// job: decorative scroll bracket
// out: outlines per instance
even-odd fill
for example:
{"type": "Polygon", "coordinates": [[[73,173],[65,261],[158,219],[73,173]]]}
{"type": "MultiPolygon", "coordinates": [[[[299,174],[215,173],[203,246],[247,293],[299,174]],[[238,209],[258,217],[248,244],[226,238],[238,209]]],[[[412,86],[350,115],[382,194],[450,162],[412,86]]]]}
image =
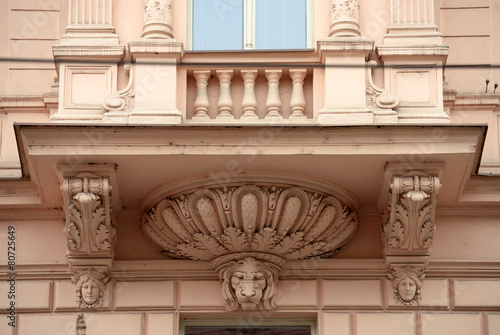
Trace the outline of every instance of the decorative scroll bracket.
{"type": "Polygon", "coordinates": [[[400,164],[389,165],[387,176],[390,183],[383,218],[383,240],[386,263],[391,264],[423,263],[427,265],[432,246],[435,227],[435,211],[437,195],[441,187],[439,176],[436,170],[429,173],[425,170],[418,169],[400,174],[394,173],[400,164]]]}
{"type": "Polygon", "coordinates": [[[114,221],[121,208],[118,198],[118,192],[116,188],[112,190],[111,184],[117,185],[112,181],[115,177],[115,167],[108,165],[87,165],[71,166],[61,165],[59,167],[62,191],[65,205],[67,249],[67,257],[70,268],[75,272],[75,267],[88,267],[105,266],[105,272],[109,271],[113,260],[116,241],[116,237],[114,221]]]}
{"type": "Polygon", "coordinates": [[[388,277],[392,282],[394,290],[394,299],[399,303],[407,306],[419,303],[421,296],[421,282],[424,277],[424,272],[428,264],[432,248],[435,229],[435,212],[438,192],[441,188],[440,175],[444,167],[443,163],[414,164],[402,163],[393,163],[387,165],[385,174],[386,180],[379,203],[379,208],[384,206],[383,217],[383,223],[382,240],[384,248],[383,252],[386,263],[391,268],[388,277]]]}
{"type": "Polygon", "coordinates": [[[394,93],[376,86],[373,81],[372,71],[377,65],[377,61],[372,60],[367,63],[366,74],[366,91],[367,107],[372,110],[374,117],[374,123],[398,123],[398,118],[396,110],[399,104],[399,97],[394,93]]]}

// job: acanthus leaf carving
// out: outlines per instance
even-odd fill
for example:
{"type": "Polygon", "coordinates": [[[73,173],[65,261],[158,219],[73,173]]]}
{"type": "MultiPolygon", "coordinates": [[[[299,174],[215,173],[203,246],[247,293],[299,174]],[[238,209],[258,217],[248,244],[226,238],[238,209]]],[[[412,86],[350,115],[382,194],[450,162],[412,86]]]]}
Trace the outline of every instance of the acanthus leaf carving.
{"type": "MultiPolygon", "coordinates": [[[[330,256],[353,236],[356,231],[358,224],[356,213],[333,196],[311,192],[295,186],[280,186],[264,184],[248,184],[240,186],[227,185],[185,192],[176,196],[164,199],[151,208],[144,216],[142,226],[145,235],[172,256],[196,260],[211,261],[212,267],[221,273],[221,278],[227,285],[231,284],[231,277],[224,277],[222,273],[228,264],[257,264],[266,268],[281,269],[287,260],[294,260],[330,256]]],[[[257,306],[268,309],[275,308],[275,303],[271,300],[276,289],[265,289],[260,301],[247,301],[240,296],[237,303],[227,300],[230,292],[237,290],[227,288],[222,292],[226,300],[226,309],[232,310],[240,306],[245,310],[251,310],[257,306]]],[[[245,283],[243,279],[232,279],[236,282],[245,283]]],[[[277,281],[278,271],[274,277],[277,281]]]]}
{"type": "Polygon", "coordinates": [[[392,181],[388,204],[386,210],[384,226],[385,255],[396,254],[402,252],[409,254],[429,255],[435,228],[434,219],[436,196],[440,188],[439,180],[437,176],[432,176],[418,171],[414,171],[402,176],[394,176],[392,181]]]}
{"type": "Polygon", "coordinates": [[[66,231],[68,255],[74,258],[83,257],[88,258],[91,254],[107,255],[112,258],[116,241],[116,235],[113,222],[114,216],[110,204],[110,187],[107,179],[87,173],[83,173],[75,177],[66,178],[62,188],[66,198],[67,209],[66,210],[66,231]]]}

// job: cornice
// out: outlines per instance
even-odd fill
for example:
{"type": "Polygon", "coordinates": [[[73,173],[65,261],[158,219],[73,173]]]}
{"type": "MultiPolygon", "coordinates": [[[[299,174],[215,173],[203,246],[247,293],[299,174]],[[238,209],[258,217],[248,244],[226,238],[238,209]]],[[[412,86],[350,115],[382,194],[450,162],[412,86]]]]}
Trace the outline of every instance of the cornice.
{"type": "MultiPolygon", "coordinates": [[[[363,279],[386,278],[388,269],[383,259],[310,259],[312,260],[294,261],[288,262],[281,272],[280,279],[312,280],[317,279],[363,279]]],[[[217,272],[211,269],[209,263],[187,260],[137,260],[131,261],[121,260],[114,262],[110,274],[110,278],[123,281],[130,280],[134,281],[149,280],[175,280],[206,279],[215,280],[219,278],[217,272]]],[[[486,278],[500,278],[500,260],[436,260],[430,261],[426,271],[426,278],[486,278]]],[[[16,266],[16,278],[20,280],[69,280],[72,274],[67,264],[25,264],[16,266]]],[[[0,266],[0,280],[8,277],[8,272],[7,266],[0,266]]]]}

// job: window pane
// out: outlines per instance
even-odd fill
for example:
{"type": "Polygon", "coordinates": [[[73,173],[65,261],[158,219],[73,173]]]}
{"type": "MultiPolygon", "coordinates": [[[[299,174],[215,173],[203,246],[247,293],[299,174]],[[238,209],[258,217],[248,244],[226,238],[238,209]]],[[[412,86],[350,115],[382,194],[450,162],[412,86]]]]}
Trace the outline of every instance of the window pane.
{"type": "Polygon", "coordinates": [[[256,49],[302,49],[307,47],[306,37],[307,33],[306,6],[306,0],[256,0],[256,49]]]}
{"type": "Polygon", "coordinates": [[[241,50],[243,47],[243,0],[193,0],[193,50],[241,50]]]}

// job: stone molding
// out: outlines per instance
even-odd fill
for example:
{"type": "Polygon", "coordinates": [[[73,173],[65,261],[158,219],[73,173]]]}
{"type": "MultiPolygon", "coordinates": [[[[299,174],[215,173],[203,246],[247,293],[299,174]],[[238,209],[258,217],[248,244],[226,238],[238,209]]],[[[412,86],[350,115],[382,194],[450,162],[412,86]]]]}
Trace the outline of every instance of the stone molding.
{"type": "MultiPolygon", "coordinates": [[[[263,267],[275,274],[266,276],[268,284],[277,281],[278,274],[288,260],[298,260],[310,258],[330,257],[353,236],[357,228],[357,214],[338,199],[330,195],[307,191],[294,185],[278,186],[270,184],[256,183],[254,184],[230,185],[206,188],[180,193],[162,200],[151,208],[143,217],[142,230],[147,237],[171,256],[210,262],[212,268],[218,272],[225,284],[223,293],[228,311],[237,309],[236,300],[246,310],[251,310],[260,304],[260,299],[251,303],[236,294],[237,300],[232,297],[229,282],[232,275],[227,274],[229,263],[236,267],[232,271],[250,263],[264,272],[263,267]]],[[[272,301],[273,294],[270,289],[265,292],[262,304],[267,309],[272,309],[276,306],[272,301]]]]}

